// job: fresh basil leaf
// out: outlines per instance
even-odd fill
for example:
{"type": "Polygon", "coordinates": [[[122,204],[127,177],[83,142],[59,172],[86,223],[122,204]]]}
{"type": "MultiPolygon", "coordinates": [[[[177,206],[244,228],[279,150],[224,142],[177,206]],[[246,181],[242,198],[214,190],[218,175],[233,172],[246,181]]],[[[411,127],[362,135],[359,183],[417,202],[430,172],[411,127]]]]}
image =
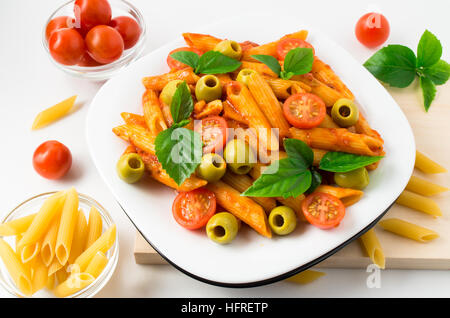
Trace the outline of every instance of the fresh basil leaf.
{"type": "Polygon", "coordinates": [[[292,160],[296,161],[296,163],[306,169],[312,165],[314,157],[314,154],[311,148],[307,144],[300,140],[291,138],[286,138],[288,139],[284,139],[284,147],[289,158],[292,160]]]}
{"type": "Polygon", "coordinates": [[[231,72],[235,71],[236,69],[240,67],[242,63],[234,59],[224,55],[222,53],[215,51],[208,51],[202,55],[199,59],[198,65],[196,69],[196,73],[209,74],[219,74],[231,72]]]}
{"type": "Polygon", "coordinates": [[[269,55],[252,55],[251,57],[261,62],[269,67],[273,72],[279,76],[280,76],[281,71],[281,67],[278,60],[274,57],[269,55]]]}
{"type": "Polygon", "coordinates": [[[436,93],[436,88],[432,80],[426,77],[422,76],[420,78],[420,86],[422,90],[423,97],[425,110],[428,112],[430,106],[435,97],[436,93]]]}
{"type": "Polygon", "coordinates": [[[442,46],[439,40],[429,30],[425,30],[420,39],[417,49],[417,67],[428,67],[433,65],[437,63],[440,59],[442,55],[442,46]]]}
{"type": "Polygon", "coordinates": [[[437,63],[429,67],[426,67],[422,69],[423,74],[428,78],[432,80],[435,85],[441,85],[446,83],[450,76],[450,64],[443,60],[439,60],[437,63]]]}
{"type": "Polygon", "coordinates": [[[173,96],[170,109],[173,120],[176,123],[188,118],[191,114],[193,110],[194,106],[190,90],[185,81],[179,85],[176,90],[173,96]]]}
{"type": "Polygon", "coordinates": [[[293,160],[289,158],[284,158],[270,165],[263,173],[242,195],[245,196],[268,197],[281,197],[285,198],[290,197],[296,197],[302,194],[310,187],[312,176],[310,171],[305,169],[293,160]]]}
{"type": "Polygon", "coordinates": [[[404,88],[411,84],[415,77],[416,73],[416,58],[414,52],[407,47],[400,45],[390,45],[383,48],[378,51],[364,63],[364,66],[379,80],[389,84],[394,87],[404,88]]]}
{"type": "Polygon", "coordinates": [[[284,62],[284,70],[287,74],[291,73],[294,75],[300,75],[305,74],[311,71],[314,58],[313,51],[311,48],[302,48],[298,47],[289,51],[285,57],[284,62]]]}
{"type": "Polygon", "coordinates": [[[376,162],[380,160],[384,156],[366,156],[347,153],[341,152],[327,152],[320,161],[319,168],[323,170],[334,172],[348,172],[371,164],[376,162]]]}
{"type": "Polygon", "coordinates": [[[155,149],[156,155],[163,168],[174,181],[180,186],[186,179],[190,177],[200,163],[202,155],[202,144],[200,134],[189,129],[177,127],[184,122],[180,122],[158,134],[155,140],[155,149]]]}
{"type": "Polygon", "coordinates": [[[171,54],[170,56],[174,59],[189,66],[195,70],[199,62],[199,55],[194,52],[188,51],[179,51],[171,54]]]}
{"type": "Polygon", "coordinates": [[[294,74],[295,76],[295,74],[291,72],[287,72],[283,70],[282,72],[281,70],[279,77],[285,80],[289,80],[294,74]]]}
{"type": "Polygon", "coordinates": [[[317,187],[321,184],[322,180],[322,178],[321,174],[314,169],[311,169],[312,176],[312,180],[311,185],[307,191],[305,192],[308,194],[309,194],[315,191],[317,187]]]}

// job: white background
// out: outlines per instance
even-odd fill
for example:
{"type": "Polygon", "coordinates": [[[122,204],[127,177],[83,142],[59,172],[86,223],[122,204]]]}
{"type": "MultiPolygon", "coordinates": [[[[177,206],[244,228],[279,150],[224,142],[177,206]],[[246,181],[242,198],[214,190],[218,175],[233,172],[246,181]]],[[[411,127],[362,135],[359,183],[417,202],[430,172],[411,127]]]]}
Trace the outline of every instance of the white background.
{"type": "MultiPolygon", "coordinates": [[[[191,279],[170,266],[161,265],[147,266],[135,264],[133,254],[135,230],[101,180],[89,156],[85,139],[85,119],[90,101],[103,83],[94,83],[70,77],[54,67],[46,55],[41,42],[42,29],[50,13],[65,1],[55,0],[38,1],[28,0],[0,0],[0,169],[0,216],[4,216],[19,203],[33,195],[47,191],[63,189],[73,185],[78,191],[93,196],[107,208],[117,222],[120,240],[120,257],[117,269],[111,280],[98,295],[102,297],[352,297],[450,297],[450,275],[448,271],[402,270],[386,270],[381,272],[381,288],[367,288],[366,279],[370,274],[362,270],[325,270],[327,275],[312,284],[303,286],[282,282],[262,287],[247,289],[230,289],[211,286],[191,279]],[[41,178],[32,168],[32,154],[39,144],[50,139],[59,140],[70,148],[74,161],[70,173],[61,181],[52,181],[41,178]],[[80,108],[67,118],[44,129],[32,132],[30,128],[35,116],[39,111],[75,94],[79,95],[76,105],[80,108]]],[[[438,36],[444,47],[443,59],[450,60],[450,26],[448,20],[449,2],[445,0],[437,1],[343,1],[283,1],[279,0],[237,1],[169,1],[133,0],[134,4],[142,11],[147,23],[148,35],[145,54],[193,28],[230,16],[254,12],[268,12],[273,14],[273,21],[267,21],[267,27],[282,23],[286,12],[298,15],[299,26],[303,23],[318,27],[346,49],[362,64],[373,52],[358,44],[353,32],[356,21],[364,12],[376,10],[385,14],[391,24],[391,35],[387,43],[401,43],[415,49],[420,36],[426,28],[438,36]]],[[[0,290],[0,297],[8,296],[4,291],[0,290]]]]}

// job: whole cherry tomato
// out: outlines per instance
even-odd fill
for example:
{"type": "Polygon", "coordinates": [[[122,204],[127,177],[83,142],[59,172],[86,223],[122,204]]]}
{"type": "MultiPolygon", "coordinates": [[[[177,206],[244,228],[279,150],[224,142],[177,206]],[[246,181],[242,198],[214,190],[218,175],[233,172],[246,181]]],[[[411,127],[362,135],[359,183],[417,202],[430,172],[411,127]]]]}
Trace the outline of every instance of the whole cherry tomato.
{"type": "Polygon", "coordinates": [[[107,0],[76,0],[74,6],[74,12],[76,20],[80,23],[80,26],[82,34],[86,34],[90,29],[98,25],[109,25],[111,18],[111,8],[107,0]]]}
{"type": "Polygon", "coordinates": [[[55,30],[51,35],[48,42],[49,50],[52,57],[59,63],[66,65],[73,65],[78,63],[81,59],[85,51],[85,46],[84,41],[82,37],[75,29],[71,28],[65,28],[63,29],[55,30]]]}
{"type": "Polygon", "coordinates": [[[138,23],[133,18],[125,16],[119,16],[111,20],[110,26],[114,28],[119,32],[123,39],[124,43],[124,49],[128,49],[134,46],[138,41],[141,33],[141,29],[138,23]]]}
{"type": "Polygon", "coordinates": [[[63,144],[57,141],[52,140],[42,143],[35,151],[33,157],[33,165],[36,171],[43,177],[49,179],[58,179],[62,177],[67,173],[71,166],[72,162],[72,156],[70,150],[63,144]]]}
{"type": "Polygon", "coordinates": [[[115,29],[109,26],[103,25],[98,25],[90,30],[87,34],[85,40],[86,45],[89,53],[94,60],[102,64],[110,63],[120,58],[124,49],[124,43],[122,38],[119,32],[115,29]]]}
{"type": "Polygon", "coordinates": [[[48,41],[50,36],[54,31],[65,28],[71,28],[74,22],[74,18],[73,18],[66,16],[60,16],[53,19],[47,24],[46,31],[46,40],[48,41]]]}
{"type": "Polygon", "coordinates": [[[355,29],[355,33],[358,40],[364,45],[369,48],[376,47],[382,44],[386,41],[389,36],[390,30],[389,22],[387,20],[383,15],[379,13],[375,13],[371,12],[364,15],[359,19],[356,25],[355,29]]]}
{"type": "Polygon", "coordinates": [[[79,62],[78,61],[77,65],[85,67],[92,67],[101,65],[103,65],[99,63],[92,58],[86,50],[83,56],[79,62]]]}

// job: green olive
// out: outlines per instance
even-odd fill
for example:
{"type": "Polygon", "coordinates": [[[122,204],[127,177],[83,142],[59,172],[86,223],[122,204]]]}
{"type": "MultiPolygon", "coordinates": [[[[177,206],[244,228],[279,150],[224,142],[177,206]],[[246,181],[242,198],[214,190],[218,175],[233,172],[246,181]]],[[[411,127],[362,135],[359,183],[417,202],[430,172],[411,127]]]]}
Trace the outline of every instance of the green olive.
{"type": "Polygon", "coordinates": [[[356,124],[358,120],[359,116],[359,111],[356,105],[349,99],[342,98],[337,100],[333,106],[331,111],[331,115],[335,123],[342,127],[348,127],[356,124]]]}
{"type": "Polygon", "coordinates": [[[196,97],[198,101],[203,100],[206,102],[210,102],[214,100],[220,99],[222,92],[222,86],[219,80],[216,76],[212,75],[205,75],[199,79],[196,85],[195,90],[196,97]]]}
{"type": "Polygon", "coordinates": [[[268,219],[271,229],[278,235],[285,235],[289,234],[296,228],[297,222],[296,215],[292,208],[285,206],[278,206],[271,211],[268,219]]]}
{"type": "Polygon", "coordinates": [[[144,174],[145,166],[141,157],[141,156],[135,153],[129,153],[121,156],[116,166],[117,172],[121,179],[128,183],[134,183],[140,180],[144,174]]]}
{"type": "Polygon", "coordinates": [[[227,244],[231,242],[237,236],[239,226],[238,221],[234,215],[228,212],[221,212],[217,213],[210,218],[206,226],[206,231],[209,238],[213,241],[220,244],[227,244]]]}
{"type": "Polygon", "coordinates": [[[256,162],[256,157],[252,149],[248,145],[247,143],[242,140],[238,139],[233,139],[227,144],[224,150],[224,157],[228,167],[236,174],[246,174],[255,166],[256,162]]]}
{"type": "Polygon", "coordinates": [[[355,170],[343,173],[335,173],[334,178],[336,184],[342,187],[363,190],[369,183],[369,175],[367,169],[364,167],[355,170]]]}
{"type": "Polygon", "coordinates": [[[256,72],[255,70],[245,68],[245,69],[240,70],[236,79],[236,81],[241,82],[246,85],[248,85],[249,78],[253,73],[257,73],[256,72]]]}
{"type": "Polygon", "coordinates": [[[208,153],[203,156],[200,164],[197,170],[197,175],[201,178],[210,182],[215,182],[221,179],[224,174],[225,174],[226,170],[226,164],[224,160],[220,155],[213,153],[208,153]]]}
{"type": "Polygon", "coordinates": [[[224,40],[220,42],[215,46],[214,51],[217,51],[231,58],[236,59],[240,59],[240,58],[242,54],[242,50],[240,44],[235,41],[229,40],[224,40]]]}
{"type": "Polygon", "coordinates": [[[167,105],[171,105],[172,99],[178,86],[184,82],[181,80],[173,80],[166,84],[161,92],[160,97],[163,102],[167,105]]]}

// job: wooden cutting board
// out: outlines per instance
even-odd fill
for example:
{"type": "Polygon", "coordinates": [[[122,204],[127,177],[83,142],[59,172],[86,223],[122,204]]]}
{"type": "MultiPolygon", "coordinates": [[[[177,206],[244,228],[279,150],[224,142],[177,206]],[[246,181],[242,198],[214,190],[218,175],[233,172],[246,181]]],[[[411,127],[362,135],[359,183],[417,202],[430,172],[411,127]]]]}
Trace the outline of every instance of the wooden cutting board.
{"type": "MultiPolygon", "coordinates": [[[[383,248],[386,259],[386,268],[409,269],[450,269],[450,193],[445,193],[432,198],[439,204],[443,213],[442,217],[436,218],[399,205],[394,205],[384,218],[396,217],[434,230],[440,234],[440,238],[428,243],[420,243],[389,233],[376,226],[375,230],[383,248]]],[[[417,80],[409,87],[404,89],[388,88],[389,91],[405,113],[413,129],[418,150],[429,156],[450,170],[450,84],[439,86],[436,98],[427,114],[425,112],[422,103],[421,93],[417,80]]],[[[364,268],[371,263],[357,240],[350,244],[332,256],[320,263],[315,267],[338,268],[364,268]]],[[[167,264],[165,260],[155,251],[151,247],[139,233],[136,237],[134,253],[137,264],[167,264]]],[[[425,175],[416,170],[414,174],[418,176],[450,188],[449,174],[425,175]]],[[[395,127],[392,127],[391,133],[395,133],[395,127]]]]}

